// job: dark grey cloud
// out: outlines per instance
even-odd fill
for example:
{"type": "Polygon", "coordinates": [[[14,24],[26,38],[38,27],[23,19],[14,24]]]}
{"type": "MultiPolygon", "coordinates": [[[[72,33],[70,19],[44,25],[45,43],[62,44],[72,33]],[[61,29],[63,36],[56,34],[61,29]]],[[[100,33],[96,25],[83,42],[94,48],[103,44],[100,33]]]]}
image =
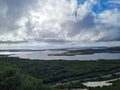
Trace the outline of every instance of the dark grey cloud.
{"type": "Polygon", "coordinates": [[[118,30],[109,30],[107,34],[104,34],[106,35],[102,37],[99,41],[105,41],[103,42],[108,41],[120,41],[120,37],[119,32],[120,34],[120,29],[118,30]]]}
{"type": "Polygon", "coordinates": [[[24,43],[28,43],[28,41],[0,41],[0,44],[15,44],[24,43]]]}
{"type": "Polygon", "coordinates": [[[68,30],[68,36],[73,36],[78,34],[82,31],[84,30],[85,32],[90,30],[92,30],[90,29],[95,27],[94,16],[91,14],[86,15],[81,21],[73,22],[75,21],[72,21],[68,22],[63,24],[63,27],[68,30]]]}
{"type": "Polygon", "coordinates": [[[35,39],[30,41],[35,41],[40,42],[53,44],[58,44],[65,43],[63,44],[70,43],[72,42],[68,40],[58,39],[45,39],[43,42],[43,39],[35,39]]]}

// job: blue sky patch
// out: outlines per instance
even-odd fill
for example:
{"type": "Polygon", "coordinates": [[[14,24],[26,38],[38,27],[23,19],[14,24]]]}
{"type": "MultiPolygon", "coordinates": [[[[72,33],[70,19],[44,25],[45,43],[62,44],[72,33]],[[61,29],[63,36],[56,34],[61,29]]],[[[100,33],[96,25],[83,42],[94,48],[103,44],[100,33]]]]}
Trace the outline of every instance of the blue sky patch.
{"type": "Polygon", "coordinates": [[[112,3],[108,2],[111,0],[98,0],[97,4],[93,5],[92,11],[96,13],[97,14],[98,14],[106,10],[111,10],[117,8],[119,11],[120,9],[120,4],[116,3],[114,3],[110,2],[112,3]]]}

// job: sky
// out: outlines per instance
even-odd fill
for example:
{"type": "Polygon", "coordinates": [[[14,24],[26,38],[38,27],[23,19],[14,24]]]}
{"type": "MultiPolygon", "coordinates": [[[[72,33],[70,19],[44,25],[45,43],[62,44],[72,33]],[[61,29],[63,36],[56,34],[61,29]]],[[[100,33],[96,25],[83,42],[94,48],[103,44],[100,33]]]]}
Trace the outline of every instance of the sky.
{"type": "Polygon", "coordinates": [[[90,46],[120,46],[120,0],[0,0],[0,49],[13,49],[20,48],[29,49],[27,48],[33,49],[54,48],[83,46],[81,47],[90,46]]]}

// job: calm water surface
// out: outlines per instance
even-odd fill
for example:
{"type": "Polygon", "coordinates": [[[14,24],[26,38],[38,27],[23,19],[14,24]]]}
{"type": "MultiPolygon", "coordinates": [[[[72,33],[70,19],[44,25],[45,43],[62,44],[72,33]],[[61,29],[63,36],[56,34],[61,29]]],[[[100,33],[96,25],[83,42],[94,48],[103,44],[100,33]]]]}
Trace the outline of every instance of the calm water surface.
{"type": "Polygon", "coordinates": [[[58,59],[71,60],[90,60],[105,59],[120,59],[120,53],[98,53],[86,55],[82,55],[68,56],[48,56],[48,54],[59,53],[65,52],[63,51],[31,51],[27,52],[0,52],[0,54],[15,54],[10,56],[23,58],[32,59],[40,59],[44,60],[42,59],[47,60],[53,60],[57,59],[58,61],[58,59]]]}
{"type": "Polygon", "coordinates": [[[103,81],[94,81],[82,83],[86,86],[89,87],[97,87],[100,86],[98,87],[109,86],[113,84],[109,82],[113,81],[120,80],[120,78],[116,78],[118,79],[114,79],[103,81]]]}

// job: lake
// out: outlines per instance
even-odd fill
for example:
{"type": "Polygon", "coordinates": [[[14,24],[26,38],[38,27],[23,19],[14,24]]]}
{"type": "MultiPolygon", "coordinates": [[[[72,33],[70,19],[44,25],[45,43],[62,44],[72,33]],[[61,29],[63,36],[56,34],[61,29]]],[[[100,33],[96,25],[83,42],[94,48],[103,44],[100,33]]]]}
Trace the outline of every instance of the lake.
{"type": "Polygon", "coordinates": [[[83,83],[83,85],[87,86],[88,87],[97,87],[100,86],[98,87],[109,86],[113,84],[111,83],[110,82],[118,80],[120,80],[120,78],[116,78],[118,79],[114,79],[103,81],[92,81],[83,83]]]}
{"type": "Polygon", "coordinates": [[[14,52],[4,51],[5,52],[0,52],[1,55],[7,55],[12,54],[9,56],[16,57],[17,57],[29,59],[34,59],[49,60],[57,60],[55,59],[59,60],[57,59],[70,60],[90,60],[105,59],[120,59],[120,53],[98,53],[85,55],[81,55],[69,56],[48,56],[48,54],[59,53],[65,52],[63,51],[28,51],[24,52],[26,51],[21,52],[23,51],[18,52],[14,52]]]}

